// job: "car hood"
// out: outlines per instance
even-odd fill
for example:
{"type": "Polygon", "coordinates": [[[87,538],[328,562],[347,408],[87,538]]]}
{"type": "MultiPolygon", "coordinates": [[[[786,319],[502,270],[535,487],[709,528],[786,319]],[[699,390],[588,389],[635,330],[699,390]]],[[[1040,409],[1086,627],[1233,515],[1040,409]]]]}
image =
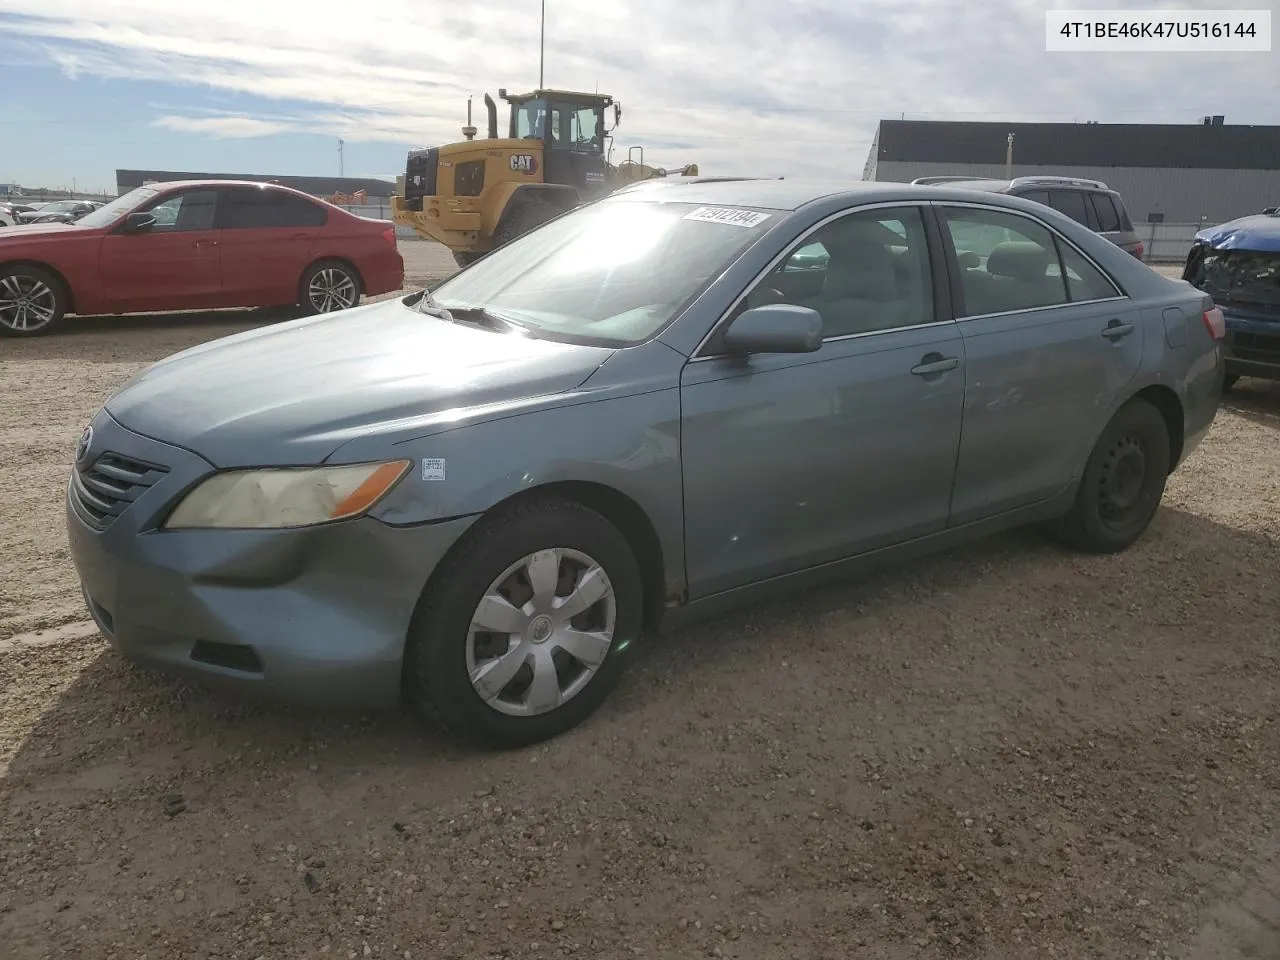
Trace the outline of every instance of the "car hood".
{"type": "Polygon", "coordinates": [[[1195,236],[1195,241],[1205,243],[1216,249],[1237,249],[1280,253],[1280,215],[1259,214],[1241,218],[1216,226],[1199,231],[1195,236]]]}
{"type": "Polygon", "coordinates": [[[19,223],[5,228],[0,234],[0,242],[20,240],[46,235],[54,234],[64,236],[92,232],[92,228],[83,227],[63,222],[44,222],[42,223],[19,223]]]}
{"type": "Polygon", "coordinates": [[[212,341],[166,358],[141,372],[108,400],[105,409],[118,422],[134,432],[196,452],[218,467],[320,463],[344,443],[370,434],[447,428],[479,408],[497,416],[532,399],[560,394],[582,384],[614,350],[567,344],[503,333],[428,316],[396,299],[337,313],[274,325],[212,341]]]}

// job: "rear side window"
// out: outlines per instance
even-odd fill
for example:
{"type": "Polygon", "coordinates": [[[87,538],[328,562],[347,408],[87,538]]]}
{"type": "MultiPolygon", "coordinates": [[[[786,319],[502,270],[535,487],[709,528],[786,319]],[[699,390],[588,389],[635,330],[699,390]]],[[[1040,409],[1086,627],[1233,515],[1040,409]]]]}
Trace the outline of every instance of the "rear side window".
{"type": "MultiPolygon", "coordinates": [[[[1108,279],[1073,247],[1055,238],[1061,260],[1061,270],[1065,270],[1069,299],[1074,302],[1113,298],[1119,295],[1108,279]]],[[[1051,268],[1050,272],[1057,272],[1051,268]]]]}
{"type": "Polygon", "coordinates": [[[1097,230],[1096,217],[1086,202],[1086,197],[1083,192],[1072,190],[1055,190],[1049,192],[1050,205],[1073,220],[1092,229],[1097,230]]]}
{"type": "Polygon", "coordinates": [[[1122,229],[1119,215],[1110,195],[1101,193],[1093,193],[1089,195],[1097,215],[1098,229],[1102,232],[1117,232],[1122,229]]]}
{"type": "Polygon", "coordinates": [[[225,229],[319,227],[327,221],[327,212],[317,204],[302,197],[276,190],[238,189],[226,192],[222,222],[225,229]]]}

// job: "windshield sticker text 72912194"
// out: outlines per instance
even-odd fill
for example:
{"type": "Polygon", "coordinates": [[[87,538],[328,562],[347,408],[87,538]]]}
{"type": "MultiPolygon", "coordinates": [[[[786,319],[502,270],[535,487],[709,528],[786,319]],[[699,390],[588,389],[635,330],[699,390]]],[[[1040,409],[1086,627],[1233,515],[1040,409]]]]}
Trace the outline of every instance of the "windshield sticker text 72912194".
{"type": "Polygon", "coordinates": [[[770,218],[770,214],[741,209],[710,207],[699,207],[682,218],[686,220],[729,224],[749,228],[754,227],[770,218]]]}

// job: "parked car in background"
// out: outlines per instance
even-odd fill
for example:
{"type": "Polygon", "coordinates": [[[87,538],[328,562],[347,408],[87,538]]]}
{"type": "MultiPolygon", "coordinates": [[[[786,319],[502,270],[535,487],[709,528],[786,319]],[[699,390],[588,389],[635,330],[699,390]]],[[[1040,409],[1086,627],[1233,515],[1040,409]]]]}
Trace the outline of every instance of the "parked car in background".
{"type": "Polygon", "coordinates": [[[1018,525],[1044,523],[1075,550],[1115,554],[1139,540],[1158,509],[1168,477],[1209,431],[1221,398],[1221,316],[1206,295],[1150,269],[1054,209],[993,193],[879,183],[712,182],[655,180],[569,212],[501,247],[427,292],[224,338],[164,359],[135,377],[92,418],[74,458],[65,508],[71,556],[91,614],[116,648],[135,661],[237,688],[332,705],[395,706],[403,697],[457,735],[507,747],[542,740],[577,725],[607,697],[637,644],[662,623],[900,561],[1018,525]]]}
{"type": "Polygon", "coordinates": [[[19,224],[54,222],[71,223],[102,206],[100,202],[77,200],[63,200],[43,204],[40,208],[19,213],[19,224]]]}
{"type": "Polygon", "coordinates": [[[913,183],[920,185],[946,185],[997,192],[1020,197],[1049,206],[1104,237],[1141,261],[1145,251],[1119,193],[1100,181],[1080,178],[1049,176],[1030,176],[1011,179],[978,179],[957,176],[945,177],[935,176],[916,179],[913,183]]]}
{"type": "Polygon", "coordinates": [[[1272,207],[1260,214],[1244,217],[1196,233],[1184,266],[1183,278],[1211,296],[1224,313],[1227,331],[1225,342],[1225,387],[1229,389],[1242,375],[1280,381],[1280,209],[1272,207]]]}
{"type": "Polygon", "coordinates": [[[403,264],[392,223],[357,216],[311,196],[279,185],[220,180],[171,182],[140,187],[70,223],[25,224],[0,231],[0,334],[32,336],[52,332],[66,313],[105,314],[241,307],[299,306],[311,314],[351,308],[363,297],[397,290],[403,285],[403,264]]]}

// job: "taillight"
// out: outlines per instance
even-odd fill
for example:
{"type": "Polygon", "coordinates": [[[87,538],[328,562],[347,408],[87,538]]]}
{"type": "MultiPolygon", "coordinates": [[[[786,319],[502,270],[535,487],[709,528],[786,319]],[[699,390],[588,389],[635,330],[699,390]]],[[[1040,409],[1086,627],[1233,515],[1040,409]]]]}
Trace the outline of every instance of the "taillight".
{"type": "Polygon", "coordinates": [[[1221,341],[1225,338],[1226,328],[1224,315],[1220,308],[1214,307],[1203,312],[1202,318],[1205,326],[1213,340],[1221,341]]]}
{"type": "Polygon", "coordinates": [[[387,241],[390,246],[395,247],[397,242],[395,229],[392,227],[383,231],[382,236],[387,241]]]}
{"type": "Polygon", "coordinates": [[[1141,261],[1145,251],[1144,245],[1139,241],[1133,253],[1134,256],[1141,261]]]}

